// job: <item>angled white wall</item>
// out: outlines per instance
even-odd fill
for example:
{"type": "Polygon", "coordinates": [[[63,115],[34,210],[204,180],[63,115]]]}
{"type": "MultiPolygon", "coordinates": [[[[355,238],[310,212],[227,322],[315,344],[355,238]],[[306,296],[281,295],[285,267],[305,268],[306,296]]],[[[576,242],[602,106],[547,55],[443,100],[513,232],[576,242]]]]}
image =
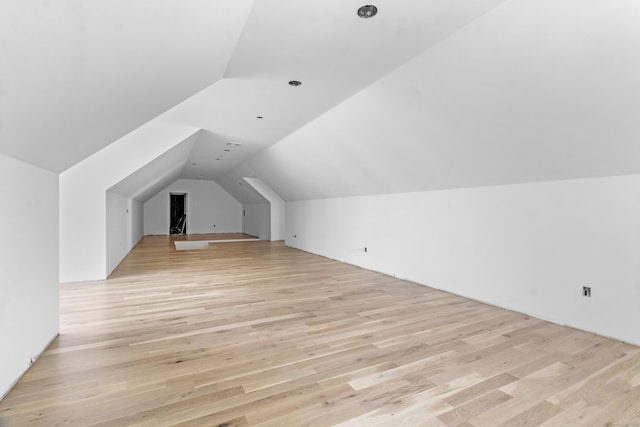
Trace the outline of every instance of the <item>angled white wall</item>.
{"type": "Polygon", "coordinates": [[[246,170],[235,170],[216,180],[221,187],[242,204],[243,213],[242,222],[242,232],[259,238],[262,240],[271,240],[271,204],[267,199],[243,178],[245,175],[246,170]]]}
{"type": "Polygon", "coordinates": [[[640,175],[624,176],[438,191],[287,202],[287,245],[531,315],[640,345],[640,312],[637,308],[640,292],[638,255],[640,251],[640,175]],[[592,287],[592,298],[581,297],[582,285],[592,287]]]}
{"type": "Polygon", "coordinates": [[[262,240],[271,240],[271,212],[270,203],[255,204],[246,204],[242,206],[243,214],[242,231],[246,234],[257,237],[262,240]]]}
{"type": "Polygon", "coordinates": [[[242,205],[215,182],[204,180],[180,180],[176,181],[156,194],[144,204],[144,235],[169,235],[170,218],[169,214],[171,193],[187,193],[187,234],[219,233],[242,232],[242,205]]]}
{"type": "Polygon", "coordinates": [[[270,206],[269,220],[270,222],[270,240],[273,241],[284,240],[285,236],[285,215],[286,203],[281,197],[260,179],[251,177],[246,177],[242,179],[250,185],[268,201],[270,206]]]}
{"type": "Polygon", "coordinates": [[[156,122],[145,125],[60,174],[60,281],[65,282],[106,279],[107,273],[106,210],[106,191],[144,166],[179,144],[193,144],[200,130],[195,128],[174,125],[162,124],[156,122]]]}
{"type": "Polygon", "coordinates": [[[0,245],[0,360],[0,400],[10,388],[28,368],[32,357],[37,357],[56,336],[59,330],[58,242],[58,175],[0,154],[0,198],[3,202],[3,207],[0,211],[0,223],[3,229],[0,245]]]}

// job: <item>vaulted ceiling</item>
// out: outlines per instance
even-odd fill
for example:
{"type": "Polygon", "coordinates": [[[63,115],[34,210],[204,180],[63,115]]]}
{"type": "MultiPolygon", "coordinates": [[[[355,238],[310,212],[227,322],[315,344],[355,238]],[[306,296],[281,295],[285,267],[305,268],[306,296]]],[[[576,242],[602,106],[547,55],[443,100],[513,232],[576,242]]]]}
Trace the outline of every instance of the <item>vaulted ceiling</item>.
{"type": "Polygon", "coordinates": [[[189,0],[30,1],[6,0],[0,9],[0,152],[59,173],[139,127],[157,122],[202,128],[195,143],[171,150],[116,187],[122,192],[145,201],[157,187],[177,178],[214,179],[238,199],[242,199],[241,177],[259,177],[285,200],[440,189],[635,173],[640,171],[640,4],[631,0],[378,0],[378,16],[362,20],[355,12],[364,3],[351,0],[189,0]],[[303,82],[299,87],[289,86],[290,79],[303,82]]]}
{"type": "Polygon", "coordinates": [[[173,0],[101,0],[95,1],[67,0],[3,0],[0,5],[0,128],[0,151],[11,156],[57,172],[62,171],[113,142],[222,78],[251,8],[251,0],[191,0],[184,2],[173,0]]]}

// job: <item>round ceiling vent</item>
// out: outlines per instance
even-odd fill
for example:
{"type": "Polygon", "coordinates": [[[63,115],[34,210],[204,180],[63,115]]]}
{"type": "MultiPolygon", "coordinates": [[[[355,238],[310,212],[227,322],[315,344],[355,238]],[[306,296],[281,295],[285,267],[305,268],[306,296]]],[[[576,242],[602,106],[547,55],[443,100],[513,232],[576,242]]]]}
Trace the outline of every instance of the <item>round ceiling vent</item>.
{"type": "Polygon", "coordinates": [[[361,7],[360,7],[357,12],[358,16],[365,19],[373,17],[376,15],[378,10],[376,6],[372,5],[365,5],[361,7]]]}

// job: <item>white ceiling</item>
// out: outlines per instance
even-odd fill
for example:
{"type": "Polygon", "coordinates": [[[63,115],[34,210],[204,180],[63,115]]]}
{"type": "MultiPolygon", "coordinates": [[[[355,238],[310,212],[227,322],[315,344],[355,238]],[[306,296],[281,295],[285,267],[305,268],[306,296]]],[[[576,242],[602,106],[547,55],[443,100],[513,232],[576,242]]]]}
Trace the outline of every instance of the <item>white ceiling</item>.
{"type": "Polygon", "coordinates": [[[380,13],[373,19],[365,20],[358,17],[356,12],[362,2],[353,0],[323,0],[321,8],[309,0],[263,0],[254,3],[223,79],[165,114],[158,119],[177,124],[200,127],[209,131],[198,142],[183,176],[189,178],[218,179],[230,170],[337,105],[424,50],[438,43],[474,19],[489,11],[505,0],[381,0],[377,3],[380,13]],[[237,142],[243,145],[229,154],[224,152],[227,142],[237,142]],[[300,80],[303,86],[292,87],[287,84],[291,80],[300,80]],[[216,161],[220,154],[224,156],[222,160],[216,161]]]}
{"type": "Polygon", "coordinates": [[[223,75],[251,7],[251,0],[99,0],[91,1],[69,0],[1,0],[0,5],[0,152],[56,172],[64,170],[116,140],[218,80],[223,75]]]}
{"type": "Polygon", "coordinates": [[[355,14],[361,3],[351,0],[324,0],[320,6],[308,0],[144,1],[40,2],[3,1],[0,25],[0,59],[0,95],[0,152],[59,172],[150,120],[203,129],[185,161],[185,150],[172,150],[156,164],[172,164],[173,173],[159,179],[160,169],[150,166],[126,183],[126,192],[146,199],[151,182],[165,182],[167,176],[215,180],[238,199],[250,197],[239,187],[243,176],[259,177],[286,200],[365,194],[416,191],[632,173],[640,172],[640,3],[629,0],[378,0],[379,15],[364,21],[355,14]],[[302,80],[301,87],[289,87],[288,80],[302,80]]]}
{"type": "Polygon", "coordinates": [[[611,2],[595,0],[522,0],[506,2],[421,54],[229,173],[235,176],[258,176],[286,200],[431,190],[526,182],[640,173],[640,3],[632,1],[611,2]]]}
{"type": "Polygon", "coordinates": [[[107,190],[145,202],[172,183],[179,179],[186,164],[189,156],[194,147],[194,143],[199,137],[199,133],[188,138],[154,159],[123,179],[115,185],[107,190]]]}

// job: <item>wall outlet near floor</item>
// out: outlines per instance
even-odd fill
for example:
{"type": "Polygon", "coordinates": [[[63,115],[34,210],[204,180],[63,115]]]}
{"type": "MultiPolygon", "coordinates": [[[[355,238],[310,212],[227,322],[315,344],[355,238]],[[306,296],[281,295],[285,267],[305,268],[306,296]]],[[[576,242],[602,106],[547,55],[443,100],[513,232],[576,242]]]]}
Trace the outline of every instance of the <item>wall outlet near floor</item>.
{"type": "Polygon", "coordinates": [[[582,289],[582,296],[587,297],[591,297],[591,287],[585,286],[583,286],[582,289]]]}

